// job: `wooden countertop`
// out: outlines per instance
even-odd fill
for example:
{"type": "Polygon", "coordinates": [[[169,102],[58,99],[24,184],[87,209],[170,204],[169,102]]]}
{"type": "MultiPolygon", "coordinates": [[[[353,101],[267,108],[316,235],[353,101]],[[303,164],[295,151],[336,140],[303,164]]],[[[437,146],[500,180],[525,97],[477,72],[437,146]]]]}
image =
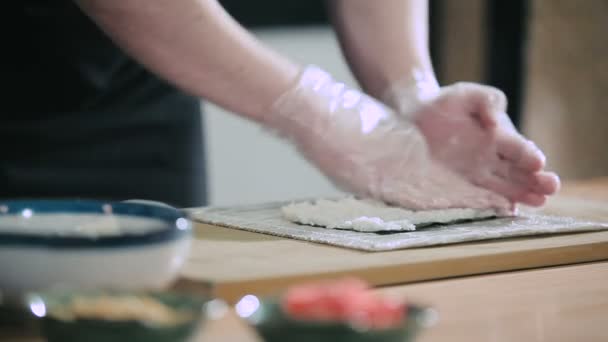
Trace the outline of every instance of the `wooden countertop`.
{"type": "MultiPolygon", "coordinates": [[[[575,341],[602,342],[608,340],[608,261],[585,264],[492,274],[385,287],[377,290],[381,292],[432,306],[438,311],[440,319],[438,324],[421,335],[419,342],[449,341],[453,342],[486,341],[498,342],[525,341],[548,341],[557,342],[575,341]]],[[[210,324],[197,341],[235,341],[250,342],[259,341],[252,330],[232,315],[210,324]]],[[[562,195],[599,201],[608,201],[608,178],[567,184],[562,191],[562,195]]]]}
{"type": "MultiPolygon", "coordinates": [[[[428,282],[417,284],[382,288],[377,291],[405,298],[413,302],[431,305],[439,312],[439,321],[436,326],[424,332],[420,337],[419,342],[470,342],[475,341],[510,342],[514,341],[541,342],[547,341],[558,342],[584,341],[589,342],[606,342],[608,334],[608,262],[595,263],[497,274],[428,282]]],[[[222,319],[209,323],[192,342],[261,342],[252,330],[231,313],[222,319]]],[[[4,335],[0,334],[0,341],[23,342],[44,342],[40,339],[4,335]]]]}
{"type": "Polygon", "coordinates": [[[584,341],[608,341],[608,262],[596,263],[473,277],[389,288],[380,291],[428,303],[437,309],[440,315],[440,323],[421,338],[420,342],[445,341],[584,341]]]}
{"type": "MultiPolygon", "coordinates": [[[[608,231],[536,237],[527,237],[384,252],[367,252],[335,247],[203,224],[196,224],[197,236],[189,261],[182,271],[182,278],[178,284],[178,288],[206,292],[211,288],[214,295],[233,302],[245,294],[271,295],[291,284],[306,280],[353,275],[363,278],[375,285],[382,286],[431,280],[452,277],[562,265],[585,262],[608,260],[608,231]]],[[[585,219],[608,220],[608,178],[587,182],[573,183],[565,186],[560,196],[551,200],[544,211],[563,216],[578,216],[585,219]]]]}
{"type": "MultiPolygon", "coordinates": [[[[570,342],[574,341],[601,342],[608,340],[608,262],[595,263],[471,277],[383,288],[378,291],[418,302],[432,305],[439,312],[439,323],[420,335],[419,342],[469,342],[474,341],[511,342],[515,341],[538,342],[570,342]]],[[[259,342],[255,333],[232,314],[218,321],[211,322],[198,338],[196,342],[259,342]]]]}
{"type": "MultiPolygon", "coordinates": [[[[378,291],[406,298],[413,302],[432,305],[439,311],[440,324],[421,335],[420,342],[447,341],[582,341],[607,341],[608,334],[608,261],[574,265],[464,277],[444,280],[437,280],[405,285],[382,287],[378,291]]],[[[253,332],[231,313],[224,318],[210,323],[194,341],[201,342],[207,341],[222,342],[234,341],[245,342],[259,341],[253,332]]],[[[577,197],[598,201],[608,201],[608,178],[574,183],[565,186],[562,195],[570,196],[575,202],[577,197]]],[[[0,341],[38,342],[41,340],[10,337],[0,334],[0,341]]]]}

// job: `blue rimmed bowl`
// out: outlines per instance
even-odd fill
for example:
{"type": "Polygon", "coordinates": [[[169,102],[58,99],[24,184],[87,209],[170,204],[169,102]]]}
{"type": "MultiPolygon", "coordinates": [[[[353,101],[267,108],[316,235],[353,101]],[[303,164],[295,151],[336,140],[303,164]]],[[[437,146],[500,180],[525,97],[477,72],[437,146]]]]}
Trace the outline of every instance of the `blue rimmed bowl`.
{"type": "Polygon", "coordinates": [[[0,202],[0,293],[6,305],[8,300],[21,300],[26,293],[54,288],[81,289],[108,288],[126,290],[157,290],[165,288],[176,278],[189,253],[192,236],[191,224],[184,213],[174,208],[142,203],[110,202],[91,200],[12,200],[0,202]]]}

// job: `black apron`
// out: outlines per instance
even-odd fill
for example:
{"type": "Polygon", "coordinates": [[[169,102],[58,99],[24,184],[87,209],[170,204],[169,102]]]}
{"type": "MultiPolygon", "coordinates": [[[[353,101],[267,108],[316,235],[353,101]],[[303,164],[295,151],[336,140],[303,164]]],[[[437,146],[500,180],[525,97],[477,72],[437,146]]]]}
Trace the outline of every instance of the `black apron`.
{"type": "Polygon", "coordinates": [[[179,206],[197,206],[205,203],[205,182],[200,101],[181,92],[149,72],[126,55],[105,36],[70,0],[18,0],[4,6],[1,34],[0,82],[4,82],[0,114],[0,197],[63,197],[118,199],[138,198],[162,201],[179,206]]]}

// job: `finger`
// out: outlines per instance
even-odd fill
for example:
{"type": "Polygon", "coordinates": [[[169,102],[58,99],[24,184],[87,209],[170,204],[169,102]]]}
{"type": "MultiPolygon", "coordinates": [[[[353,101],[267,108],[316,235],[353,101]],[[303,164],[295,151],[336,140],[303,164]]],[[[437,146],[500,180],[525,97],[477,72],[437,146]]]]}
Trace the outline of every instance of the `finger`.
{"type": "Polygon", "coordinates": [[[498,160],[496,169],[493,173],[506,181],[515,185],[530,189],[535,189],[538,185],[538,180],[535,172],[525,171],[513,165],[511,162],[503,160],[498,160]]]}
{"type": "Polygon", "coordinates": [[[503,111],[498,113],[497,116],[498,125],[499,125],[501,130],[508,134],[519,134],[511,119],[507,113],[503,111]]]}
{"type": "Polygon", "coordinates": [[[476,184],[484,188],[497,193],[503,196],[512,201],[517,201],[525,195],[530,192],[531,192],[528,185],[514,183],[513,181],[504,178],[499,175],[495,174],[489,174],[477,180],[476,184]]]}
{"type": "Polygon", "coordinates": [[[544,195],[552,195],[558,192],[560,188],[561,184],[560,180],[558,175],[552,172],[542,171],[534,174],[536,186],[533,189],[536,193],[544,195]]]}
{"type": "Polygon", "coordinates": [[[501,118],[499,117],[500,113],[504,113],[507,105],[507,100],[505,94],[498,89],[486,86],[471,86],[469,95],[475,105],[474,113],[477,113],[479,121],[484,128],[493,128],[499,125],[501,118]]]}
{"type": "Polygon", "coordinates": [[[444,173],[440,182],[443,186],[439,190],[446,195],[451,203],[450,207],[455,208],[464,208],[483,209],[492,208],[497,209],[502,212],[510,211],[512,206],[511,202],[501,194],[494,192],[486,187],[480,186],[453,174],[449,173],[444,173]]]}
{"type": "Polygon", "coordinates": [[[511,162],[515,166],[523,170],[533,172],[539,171],[545,166],[546,158],[540,149],[532,142],[524,138],[518,134],[501,134],[497,136],[497,153],[500,159],[511,162]]]}
{"type": "Polygon", "coordinates": [[[499,210],[505,211],[510,209],[511,203],[504,197],[474,185],[458,177],[449,173],[444,173],[441,177],[425,184],[392,187],[390,192],[385,192],[382,197],[384,201],[403,207],[416,210],[423,210],[453,208],[467,208],[480,209],[495,208],[499,210]]]}
{"type": "Polygon", "coordinates": [[[534,172],[524,171],[514,167],[507,162],[502,161],[498,164],[499,166],[494,173],[494,174],[517,187],[525,188],[532,192],[542,195],[553,195],[559,190],[560,184],[559,176],[552,172],[543,171],[532,173],[534,172]]]}
{"type": "Polygon", "coordinates": [[[452,203],[458,203],[458,205],[452,205],[451,207],[482,209],[493,208],[503,210],[509,210],[511,206],[511,202],[504,196],[499,193],[496,193],[482,186],[478,186],[467,180],[463,179],[458,176],[453,176],[452,174],[446,173],[442,180],[445,186],[441,188],[444,193],[449,193],[452,203]]]}
{"type": "Polygon", "coordinates": [[[476,84],[462,82],[444,88],[436,103],[439,107],[443,108],[445,113],[455,106],[464,109],[458,112],[464,115],[459,117],[450,116],[451,120],[458,119],[471,119],[484,130],[491,130],[496,128],[498,124],[496,115],[500,110],[504,111],[503,105],[506,105],[506,97],[499,91],[494,88],[483,86],[476,84]]]}
{"type": "Polygon", "coordinates": [[[495,172],[496,175],[515,185],[526,188],[533,192],[544,195],[552,195],[558,191],[560,183],[559,178],[555,173],[543,171],[537,172],[524,171],[504,161],[500,161],[499,166],[495,172]]]}

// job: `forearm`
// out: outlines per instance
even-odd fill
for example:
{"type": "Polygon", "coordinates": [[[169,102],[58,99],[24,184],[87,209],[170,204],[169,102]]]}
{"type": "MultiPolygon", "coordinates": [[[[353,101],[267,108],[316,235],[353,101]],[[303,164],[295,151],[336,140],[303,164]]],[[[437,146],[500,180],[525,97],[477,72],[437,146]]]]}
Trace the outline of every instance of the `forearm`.
{"type": "Polygon", "coordinates": [[[300,67],[264,46],[234,21],[215,0],[76,0],[80,7],[118,44],[149,69],[191,94],[205,98],[214,103],[258,121],[261,121],[273,102],[295,83],[300,67]]]}
{"type": "Polygon", "coordinates": [[[356,77],[364,90],[376,98],[382,98],[386,90],[393,84],[400,81],[405,77],[435,79],[428,48],[428,5],[427,0],[386,0],[380,1],[358,0],[328,0],[330,11],[344,54],[356,77]]]}

